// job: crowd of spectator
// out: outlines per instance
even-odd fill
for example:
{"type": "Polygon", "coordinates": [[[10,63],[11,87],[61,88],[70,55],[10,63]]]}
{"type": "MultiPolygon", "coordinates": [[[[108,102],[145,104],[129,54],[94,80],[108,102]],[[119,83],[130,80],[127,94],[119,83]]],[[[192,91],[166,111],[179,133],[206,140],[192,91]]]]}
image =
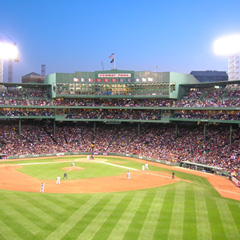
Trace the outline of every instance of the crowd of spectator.
{"type": "Polygon", "coordinates": [[[188,111],[176,111],[173,116],[174,118],[193,119],[197,119],[218,120],[240,120],[240,111],[212,111],[198,110],[192,111],[186,110],[188,111]]]}
{"type": "Polygon", "coordinates": [[[127,120],[160,120],[161,118],[161,111],[157,110],[142,110],[122,109],[101,109],[96,110],[92,109],[93,110],[76,109],[78,110],[72,110],[67,114],[66,118],[77,119],[105,119],[110,120],[108,119],[127,120]]]}
{"type": "Polygon", "coordinates": [[[152,125],[148,124],[141,125],[140,134],[137,124],[131,124],[111,125],[98,123],[95,132],[93,129],[93,124],[87,123],[75,124],[71,123],[57,124],[55,134],[53,134],[53,124],[27,123],[22,124],[20,136],[18,123],[13,124],[7,121],[0,125],[0,145],[2,154],[13,155],[20,155],[67,152],[96,152],[132,154],[154,159],[175,162],[188,161],[219,167],[228,172],[235,172],[237,176],[240,174],[240,131],[238,127],[234,127],[231,134],[232,138],[230,143],[230,131],[228,125],[207,125],[206,136],[204,140],[204,131],[202,125],[195,125],[193,127],[179,125],[177,135],[175,125],[165,124],[152,125]]]}
{"type": "Polygon", "coordinates": [[[0,116],[16,117],[25,116],[54,116],[54,110],[52,109],[46,109],[38,108],[40,109],[23,108],[12,108],[8,109],[4,108],[0,108],[0,116]]]}

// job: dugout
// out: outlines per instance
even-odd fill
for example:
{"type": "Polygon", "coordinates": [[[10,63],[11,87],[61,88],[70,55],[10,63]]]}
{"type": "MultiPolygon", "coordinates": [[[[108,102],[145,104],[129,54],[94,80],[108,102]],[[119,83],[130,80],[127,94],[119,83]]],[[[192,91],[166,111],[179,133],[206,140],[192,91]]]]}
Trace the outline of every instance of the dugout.
{"type": "Polygon", "coordinates": [[[180,163],[180,167],[186,168],[194,170],[196,170],[209,173],[214,174],[226,176],[228,176],[228,173],[223,170],[223,168],[211,166],[197,163],[187,161],[183,161],[180,163]]]}
{"type": "Polygon", "coordinates": [[[7,159],[7,155],[5,154],[0,154],[0,159],[7,159]]]}

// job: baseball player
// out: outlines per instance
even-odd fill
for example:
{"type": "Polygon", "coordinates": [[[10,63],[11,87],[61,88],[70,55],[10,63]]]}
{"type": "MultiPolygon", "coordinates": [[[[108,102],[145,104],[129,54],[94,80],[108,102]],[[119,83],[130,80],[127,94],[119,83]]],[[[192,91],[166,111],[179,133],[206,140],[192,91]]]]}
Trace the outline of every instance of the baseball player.
{"type": "Polygon", "coordinates": [[[127,174],[127,178],[130,179],[131,178],[130,173],[130,171],[128,171],[127,174]]]}
{"type": "Polygon", "coordinates": [[[46,184],[42,183],[40,188],[40,192],[43,193],[44,193],[44,185],[46,184]]]}
{"type": "Polygon", "coordinates": [[[57,179],[56,184],[60,184],[60,176],[57,176],[57,179]]]}
{"type": "Polygon", "coordinates": [[[175,179],[175,172],[172,172],[172,179],[175,179]]]}
{"type": "Polygon", "coordinates": [[[87,159],[88,160],[90,160],[90,156],[88,154],[87,159]]]}
{"type": "Polygon", "coordinates": [[[63,179],[66,178],[64,179],[68,179],[67,174],[68,173],[64,173],[63,179]]]}
{"type": "Polygon", "coordinates": [[[72,164],[72,168],[74,168],[75,164],[73,162],[72,164]]]}
{"type": "Polygon", "coordinates": [[[145,171],[145,165],[143,163],[142,167],[142,171],[145,171]]]}
{"type": "Polygon", "coordinates": [[[148,163],[145,163],[145,169],[148,170],[148,163]]]}

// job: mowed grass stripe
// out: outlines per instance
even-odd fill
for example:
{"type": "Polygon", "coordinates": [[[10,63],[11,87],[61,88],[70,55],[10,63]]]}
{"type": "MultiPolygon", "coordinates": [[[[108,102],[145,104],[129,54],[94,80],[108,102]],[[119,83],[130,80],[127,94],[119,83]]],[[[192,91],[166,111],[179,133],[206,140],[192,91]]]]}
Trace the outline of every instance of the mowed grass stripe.
{"type": "Polygon", "coordinates": [[[34,222],[33,224],[32,218],[31,220],[32,215],[29,215],[26,210],[26,212],[24,211],[25,209],[18,208],[17,209],[15,205],[11,206],[10,206],[6,203],[2,209],[1,209],[5,214],[10,216],[21,225],[23,226],[23,227],[27,225],[28,226],[28,230],[33,234],[35,234],[40,231],[40,229],[34,222]],[[29,220],[28,218],[29,216],[29,220]]]}
{"type": "Polygon", "coordinates": [[[154,191],[149,190],[142,200],[141,205],[140,203],[139,208],[132,219],[132,221],[129,225],[124,237],[124,239],[128,239],[130,235],[131,236],[131,240],[138,239],[139,239],[139,235],[142,228],[147,215],[149,209],[156,193],[156,191],[152,192],[154,191]]]}
{"type": "Polygon", "coordinates": [[[197,232],[196,213],[196,207],[194,189],[194,184],[192,183],[190,183],[186,185],[185,192],[185,207],[184,212],[183,231],[183,239],[197,239],[197,232]]]}
{"type": "Polygon", "coordinates": [[[214,196],[209,196],[209,195],[205,197],[206,199],[206,203],[208,214],[208,215],[210,226],[212,237],[214,239],[227,239],[227,238],[223,224],[221,220],[220,213],[217,206],[216,199],[214,196]]]}
{"type": "Polygon", "coordinates": [[[166,189],[161,189],[159,188],[154,197],[152,200],[151,204],[149,207],[147,215],[143,225],[140,231],[140,233],[138,239],[140,240],[153,239],[153,237],[158,221],[159,216],[162,208],[163,202],[164,197],[165,199],[166,189]]]}
{"type": "Polygon", "coordinates": [[[101,227],[111,214],[112,212],[116,207],[125,195],[124,194],[120,195],[117,195],[113,196],[104,208],[102,208],[100,212],[97,212],[95,217],[84,230],[84,231],[76,238],[80,240],[83,239],[93,239],[93,238],[97,231],[98,232],[101,227]]]}
{"type": "MultiPolygon", "coordinates": [[[[121,200],[116,206],[109,216],[104,222],[100,229],[99,230],[92,239],[97,240],[107,239],[111,232],[115,227],[117,225],[118,221],[124,213],[131,202],[132,198],[133,197],[135,193],[131,192],[126,192],[128,193],[125,193],[123,198],[121,200]]],[[[121,194],[123,194],[122,192],[121,194]]]]}
{"type": "Polygon", "coordinates": [[[172,212],[176,191],[176,184],[171,184],[171,186],[169,186],[161,187],[166,189],[166,193],[163,197],[162,205],[161,210],[159,216],[157,220],[157,225],[154,232],[153,239],[168,239],[168,235],[172,217],[172,212]]]}
{"type": "MultiPolygon", "coordinates": [[[[60,239],[64,237],[82,218],[105,196],[103,195],[92,195],[92,197],[86,202],[83,205],[79,206],[79,209],[75,211],[64,221],[63,220],[59,226],[54,230],[53,230],[51,234],[44,239],[49,240],[51,240],[60,239]]],[[[72,237],[68,238],[71,239],[71,238],[72,237]]]]}
{"type": "Polygon", "coordinates": [[[86,227],[88,227],[95,218],[98,213],[101,212],[110,201],[113,197],[113,194],[108,194],[110,195],[106,195],[102,198],[95,204],[89,209],[89,211],[84,214],[73,226],[64,236],[65,239],[77,239],[80,235],[81,233],[85,231],[86,227]]]}
{"type": "Polygon", "coordinates": [[[4,207],[3,206],[0,210],[0,214],[2,221],[5,225],[9,226],[14,233],[21,239],[35,239],[34,234],[32,234],[32,232],[28,230],[28,226],[23,224],[25,223],[23,222],[19,223],[18,220],[20,219],[16,219],[15,216],[10,213],[9,214],[4,211],[3,210],[4,207]]]}
{"type": "Polygon", "coordinates": [[[195,205],[196,218],[197,228],[197,239],[201,240],[202,239],[206,240],[210,240],[212,239],[212,235],[210,227],[210,224],[208,216],[208,211],[204,195],[205,193],[208,194],[204,191],[204,187],[203,187],[199,185],[194,185],[195,205]]]}
{"type": "Polygon", "coordinates": [[[47,223],[53,220],[55,218],[49,214],[49,212],[46,213],[45,208],[44,210],[38,206],[36,207],[33,203],[29,198],[29,194],[28,196],[26,195],[16,194],[13,192],[14,193],[5,194],[1,194],[1,198],[6,195],[7,195],[8,198],[6,198],[10,203],[13,198],[12,206],[13,205],[14,205],[18,208],[22,208],[27,214],[28,212],[32,213],[38,222],[38,223],[42,221],[42,222],[47,223]],[[16,200],[17,198],[17,202],[16,200]]]}
{"type": "Polygon", "coordinates": [[[134,196],[132,198],[127,208],[119,220],[117,224],[109,236],[109,239],[114,240],[116,240],[125,239],[123,238],[128,228],[129,224],[131,224],[133,218],[135,214],[139,209],[140,203],[141,205],[142,200],[145,196],[147,192],[148,191],[136,191],[134,196]]]}
{"type": "MultiPolygon", "coordinates": [[[[216,198],[216,202],[220,215],[224,227],[226,234],[228,240],[233,239],[231,240],[240,239],[240,235],[234,220],[230,211],[228,207],[227,200],[227,199],[216,198]]],[[[240,222],[240,219],[239,220],[240,222]]]]}
{"type": "Polygon", "coordinates": [[[47,210],[47,212],[53,213],[55,216],[55,214],[59,214],[65,211],[65,208],[57,204],[56,205],[57,199],[57,197],[53,202],[50,198],[46,197],[45,198],[46,194],[38,193],[39,194],[35,194],[29,195],[28,199],[33,205],[38,206],[39,204],[39,208],[46,210],[47,210]]]}
{"type": "Polygon", "coordinates": [[[1,236],[4,238],[0,238],[0,239],[13,240],[23,240],[25,239],[21,237],[13,231],[11,227],[8,227],[12,225],[7,224],[2,221],[2,216],[0,219],[0,228],[1,236]]]}
{"type": "Polygon", "coordinates": [[[231,200],[230,202],[228,199],[228,205],[229,211],[230,211],[236,225],[238,229],[239,234],[240,232],[240,220],[239,222],[240,216],[240,203],[239,201],[235,201],[231,200]]]}
{"type": "Polygon", "coordinates": [[[186,183],[181,183],[176,184],[176,192],[173,205],[171,221],[168,235],[168,239],[175,240],[173,239],[181,240],[183,237],[183,223],[184,219],[185,201],[185,189],[186,183]]]}

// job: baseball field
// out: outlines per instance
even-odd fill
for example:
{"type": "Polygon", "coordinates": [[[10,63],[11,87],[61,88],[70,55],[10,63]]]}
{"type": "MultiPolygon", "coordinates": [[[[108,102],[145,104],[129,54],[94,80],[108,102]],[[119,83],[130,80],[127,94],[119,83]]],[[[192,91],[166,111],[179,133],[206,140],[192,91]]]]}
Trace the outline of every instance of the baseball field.
{"type": "Polygon", "coordinates": [[[64,239],[72,240],[77,239],[87,240],[94,239],[103,240],[107,239],[114,240],[127,239],[132,240],[171,239],[199,239],[235,239],[240,239],[240,190],[229,180],[224,177],[217,176],[185,169],[149,162],[149,169],[142,172],[142,166],[146,161],[131,159],[124,157],[97,156],[94,160],[87,160],[86,156],[13,160],[2,160],[0,164],[0,239],[26,240],[45,239],[49,240],[64,239]],[[61,177],[61,184],[56,184],[57,175],[61,177]],[[44,193],[40,193],[40,185],[44,183],[44,193]],[[65,172],[69,179],[62,179],[65,172]],[[129,170],[131,178],[126,178],[129,170]],[[173,170],[176,178],[172,179],[173,170]]]}

